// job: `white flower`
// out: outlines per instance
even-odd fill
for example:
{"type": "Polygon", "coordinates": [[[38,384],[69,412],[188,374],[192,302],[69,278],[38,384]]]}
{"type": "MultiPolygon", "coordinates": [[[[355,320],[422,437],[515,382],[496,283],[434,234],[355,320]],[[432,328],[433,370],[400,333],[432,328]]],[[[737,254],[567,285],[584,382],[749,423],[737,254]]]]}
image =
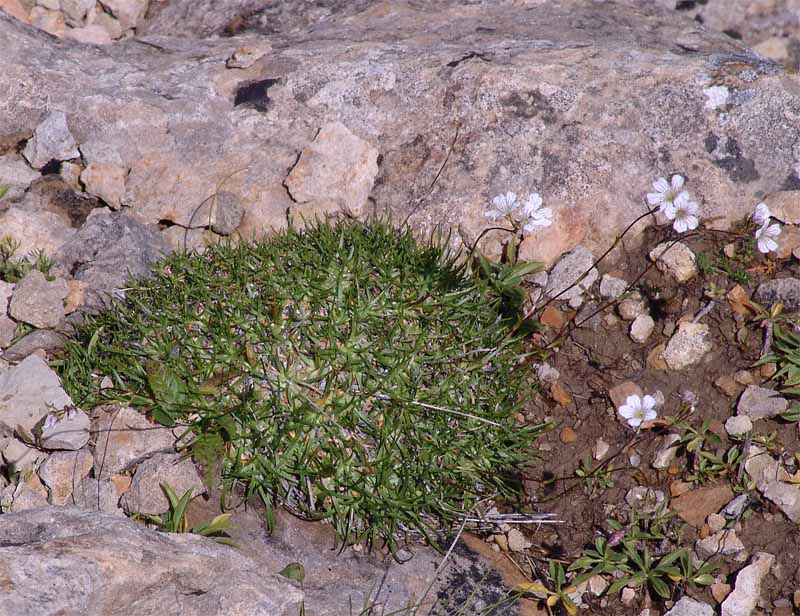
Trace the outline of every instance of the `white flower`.
{"type": "Polygon", "coordinates": [[[506,193],[497,196],[491,201],[495,208],[486,212],[486,217],[493,219],[505,217],[513,213],[519,206],[516,193],[510,191],[506,193]]]}
{"type": "Polygon", "coordinates": [[[541,196],[537,193],[531,193],[521,210],[523,226],[524,231],[530,233],[538,229],[545,228],[552,225],[553,214],[551,208],[540,208],[543,202],[541,196]]]}
{"type": "Polygon", "coordinates": [[[761,202],[756,207],[754,212],[752,216],[753,221],[760,227],[765,225],[771,217],[771,213],[768,207],[765,203],[761,202]]]}
{"type": "Polygon", "coordinates": [[[684,178],[679,175],[673,175],[670,183],[663,177],[658,178],[652,185],[656,192],[647,194],[647,201],[652,206],[658,205],[661,212],[664,212],[665,208],[673,203],[684,194],[684,198],[688,199],[688,193],[681,190],[684,184],[684,178]]]}
{"type": "Polygon", "coordinates": [[[619,407],[618,412],[627,422],[632,428],[637,428],[645,421],[649,421],[654,419],[658,416],[655,410],[656,401],[652,396],[648,395],[641,397],[637,395],[632,395],[627,397],[625,405],[619,407]]]}
{"type": "Polygon", "coordinates": [[[755,237],[757,241],[759,251],[765,254],[777,250],[778,246],[777,242],[774,240],[781,234],[781,227],[777,224],[769,225],[765,223],[755,233],[755,237]]]}
{"type": "Polygon", "coordinates": [[[58,422],[56,415],[52,414],[48,414],[46,417],[42,427],[45,431],[53,428],[58,422]]]}
{"type": "Polygon", "coordinates": [[[673,203],[665,207],[664,213],[667,218],[674,221],[673,228],[679,233],[683,233],[687,231],[696,229],[699,223],[697,215],[699,214],[699,207],[697,203],[690,200],[687,193],[683,192],[677,197],[673,203]]]}

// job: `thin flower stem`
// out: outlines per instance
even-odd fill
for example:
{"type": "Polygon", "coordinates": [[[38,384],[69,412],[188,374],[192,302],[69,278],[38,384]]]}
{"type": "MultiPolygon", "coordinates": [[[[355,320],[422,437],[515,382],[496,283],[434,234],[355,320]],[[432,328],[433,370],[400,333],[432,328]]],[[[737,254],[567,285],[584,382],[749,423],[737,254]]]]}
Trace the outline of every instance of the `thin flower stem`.
{"type": "MultiPolygon", "coordinates": [[[[578,313],[572,316],[562,327],[546,348],[551,348],[567,333],[576,327],[578,327],[609,307],[616,304],[620,301],[618,297],[602,304],[588,316],[575,323],[576,318],[578,313]]],[[[677,243],[699,233],[691,233],[675,239],[632,281],[626,287],[620,297],[623,296],[635,287],[642,278],[655,266],[659,259],[677,243]]]]}
{"type": "Polygon", "coordinates": [[[639,222],[647,217],[655,214],[657,207],[639,216],[627,226],[623,232],[616,237],[614,241],[604,253],[585,271],[581,275],[576,281],[552,297],[539,308],[534,307],[524,315],[523,320],[526,320],[537,311],[544,311],[545,308],[564,294],[575,287],[613,251],[619,244],[627,233],[639,222]]]}

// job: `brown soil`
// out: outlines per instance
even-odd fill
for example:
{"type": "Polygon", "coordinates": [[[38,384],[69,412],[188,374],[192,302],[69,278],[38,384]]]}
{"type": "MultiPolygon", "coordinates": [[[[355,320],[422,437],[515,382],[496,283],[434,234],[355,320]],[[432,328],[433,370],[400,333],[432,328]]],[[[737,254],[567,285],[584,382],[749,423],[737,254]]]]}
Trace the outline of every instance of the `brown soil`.
{"type": "MultiPolygon", "coordinates": [[[[564,407],[546,393],[537,396],[527,412],[529,421],[555,420],[557,427],[537,442],[548,449],[525,483],[528,497],[540,511],[553,512],[565,523],[529,532],[533,547],[530,554],[545,572],[548,557],[573,562],[598,534],[610,534],[606,519],[614,518],[625,524],[630,520],[630,509],[624,500],[628,490],[636,485],[650,486],[670,496],[670,484],[676,480],[688,480],[692,458],[682,449],[670,470],[657,471],[650,466],[663,434],[676,430],[664,425],[641,431],[636,439],[635,452],[642,458],[638,468],[630,464],[627,447],[635,432],[619,419],[607,392],[624,381],[633,381],[646,393],[663,392],[666,402],[659,410],[659,420],[687,409],[682,397],[687,390],[697,395],[694,412],[686,419],[696,428],[709,419],[711,430],[722,438],[721,451],[733,445],[724,428],[724,421],[735,414],[736,403],[744,386],[739,385],[731,398],[713,384],[720,377],[749,369],[757,385],[766,381],[752,364],[760,357],[764,336],[759,322],[737,316],[723,296],[700,322],[710,326],[713,348],[701,364],[680,372],[648,368],[647,357],[654,347],[669,340],[663,331],[684,315],[694,315],[710,301],[706,291],[712,284],[726,293],[737,283],[727,273],[707,271],[686,284],[679,284],[653,267],[641,279],[637,287],[649,301],[650,313],[657,325],[645,344],[638,344],[629,337],[629,321],[606,322],[604,316],[617,313],[612,305],[589,323],[571,331],[547,361],[561,372],[560,382],[573,400],[564,407]],[[601,437],[610,447],[613,485],[590,490],[574,473],[601,437]],[[578,438],[567,445],[558,438],[563,427],[572,427],[578,438]]],[[[738,535],[750,555],[762,550],[775,555],[777,565],[766,579],[762,597],[770,606],[775,600],[790,599],[800,580],[800,534],[783,513],[753,490],[750,516],[742,519],[738,535]]],[[[586,592],[581,614],[638,615],[647,606],[656,614],[665,614],[670,605],[639,590],[631,606],[622,605],[618,595],[598,598],[586,592]]],[[[646,252],[669,236],[663,229],[651,232],[640,248],[630,251],[614,268],[602,263],[599,269],[632,282],[649,263],[646,252]]],[[[743,266],[750,278],[743,286],[751,297],[759,283],[771,278],[797,275],[797,263],[770,261],[756,252],[743,266]]],[[[772,453],[789,459],[798,449],[798,432],[796,424],[762,419],[754,422],[754,436],[776,433],[772,453]]],[[[733,240],[730,236],[705,234],[686,241],[695,253],[722,258],[723,245],[733,240]]],[[[699,532],[676,517],[671,523],[677,539],[662,546],[665,553],[681,545],[692,549],[699,532]]],[[[685,593],[716,607],[717,603],[707,588],[674,587],[673,601],[685,593]]],[[[718,574],[732,584],[737,570],[745,564],[726,556],[718,574]]],[[[737,477],[722,476],[708,482],[737,484],[737,477]]],[[[545,338],[552,339],[555,332],[546,329],[545,338]]],[[[567,318],[573,314],[563,305],[567,318]]],[[[764,386],[779,388],[776,382],[764,386]]],[[[695,483],[693,489],[705,484],[695,483]]]]}

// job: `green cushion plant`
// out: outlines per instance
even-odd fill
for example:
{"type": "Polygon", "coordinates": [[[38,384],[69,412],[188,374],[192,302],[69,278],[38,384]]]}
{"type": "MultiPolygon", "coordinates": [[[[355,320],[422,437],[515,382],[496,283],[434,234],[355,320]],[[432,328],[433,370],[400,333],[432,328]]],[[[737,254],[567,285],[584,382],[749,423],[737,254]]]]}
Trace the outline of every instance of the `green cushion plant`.
{"type": "Polygon", "coordinates": [[[416,530],[432,540],[431,532],[458,521],[481,500],[517,496],[518,469],[533,458],[532,441],[545,427],[519,424],[515,419],[530,388],[518,312],[511,315],[497,280],[508,288],[522,278],[482,265],[477,276],[465,259],[456,259],[440,239],[421,246],[410,233],[380,222],[365,224],[350,221],[286,230],[264,241],[217,244],[199,254],[175,254],[157,265],[151,277],[131,282],[125,296],[108,310],[86,317],[59,366],[68,392],[84,406],[114,400],[140,408],[164,425],[182,424],[191,429],[194,458],[208,467],[220,462],[224,491],[239,488],[264,500],[269,522],[277,504],[306,517],[330,521],[344,542],[384,540],[393,551],[403,531],[416,530]],[[100,389],[102,377],[109,377],[113,386],[100,389]]]}

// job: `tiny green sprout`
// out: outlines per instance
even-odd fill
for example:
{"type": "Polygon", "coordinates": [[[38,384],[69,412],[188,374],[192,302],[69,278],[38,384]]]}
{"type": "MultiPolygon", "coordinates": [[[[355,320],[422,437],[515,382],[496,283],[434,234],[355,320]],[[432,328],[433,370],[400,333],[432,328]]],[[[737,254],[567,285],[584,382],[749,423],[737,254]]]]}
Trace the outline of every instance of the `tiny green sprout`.
{"type": "Polygon", "coordinates": [[[165,532],[180,533],[191,533],[211,538],[220,543],[236,546],[225,534],[238,527],[229,523],[230,514],[220,514],[209,521],[190,528],[186,515],[186,510],[192,498],[192,488],[188,490],[179,498],[172,487],[167,483],[162,483],[161,488],[168,500],[169,509],[160,515],[137,513],[133,514],[133,519],[153,525],[165,532]]]}

